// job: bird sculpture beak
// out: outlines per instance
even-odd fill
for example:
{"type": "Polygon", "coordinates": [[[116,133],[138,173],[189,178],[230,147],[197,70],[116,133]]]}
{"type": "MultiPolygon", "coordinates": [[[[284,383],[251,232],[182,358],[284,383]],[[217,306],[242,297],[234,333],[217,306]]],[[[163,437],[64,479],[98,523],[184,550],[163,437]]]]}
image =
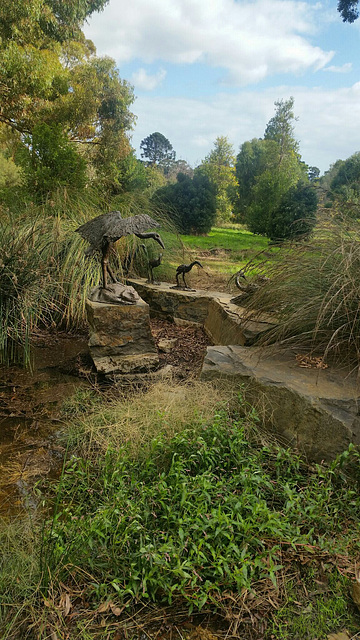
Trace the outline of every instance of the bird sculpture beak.
{"type": "Polygon", "coordinates": [[[160,245],[164,250],[165,248],[165,246],[161,238],[160,239],[160,235],[158,239],[157,237],[157,240],[160,245]]]}

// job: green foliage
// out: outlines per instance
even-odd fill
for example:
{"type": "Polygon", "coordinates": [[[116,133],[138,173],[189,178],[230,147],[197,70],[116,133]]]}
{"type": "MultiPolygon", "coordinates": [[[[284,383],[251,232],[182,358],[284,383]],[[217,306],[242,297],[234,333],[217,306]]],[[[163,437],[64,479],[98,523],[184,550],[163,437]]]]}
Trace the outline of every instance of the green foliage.
{"type": "Polygon", "coordinates": [[[58,581],[76,580],[78,588],[86,575],[88,597],[98,602],[115,594],[123,601],[143,599],[172,602],[180,597],[187,601],[190,609],[200,609],[207,603],[220,603],[223,592],[240,593],[244,589],[252,589],[259,580],[275,584],[282,568],[282,545],[317,545],[323,551],[333,552],[333,537],[344,531],[344,520],[353,532],[358,531],[360,507],[359,488],[360,455],[353,449],[342,456],[327,469],[319,465],[310,471],[297,456],[284,449],[251,445],[240,422],[219,411],[211,424],[181,432],[169,440],[159,436],[134,459],[125,446],[109,451],[95,462],[73,457],[68,464],[58,490],[59,506],[48,532],[44,550],[44,574],[50,573],[58,581]],[[350,461],[353,465],[354,476],[350,479],[343,476],[342,467],[350,461]]]}
{"type": "Polygon", "coordinates": [[[309,235],[316,223],[316,214],[318,202],[317,196],[314,188],[299,181],[296,186],[290,188],[285,194],[281,200],[279,206],[273,211],[268,223],[266,234],[271,240],[279,240],[300,238],[309,235]]]}
{"type": "Polygon", "coordinates": [[[353,202],[358,203],[360,196],[360,152],[354,154],[346,160],[338,163],[337,170],[330,183],[330,198],[335,199],[341,202],[353,202]]]}
{"type": "Polygon", "coordinates": [[[318,167],[314,166],[309,166],[307,170],[308,171],[308,175],[309,181],[313,183],[317,182],[320,176],[320,170],[318,167]]]}
{"type": "Polygon", "coordinates": [[[264,135],[264,140],[272,140],[277,143],[279,152],[279,161],[281,162],[285,155],[290,152],[298,153],[298,143],[294,137],[294,127],[293,123],[296,119],[293,112],[294,100],[292,97],[286,101],[283,100],[275,101],[276,110],[275,115],[271,118],[266,127],[264,135]]]}
{"type": "MultiPolygon", "coordinates": [[[[129,108],[134,99],[132,87],[125,81],[121,81],[113,59],[96,57],[94,45],[86,40],[80,29],[83,20],[95,10],[99,10],[107,3],[103,0],[86,1],[30,0],[25,6],[17,0],[6,0],[0,10],[0,27],[9,37],[0,38],[0,66],[2,70],[2,81],[0,85],[0,98],[1,104],[0,121],[12,129],[28,136],[38,135],[37,128],[46,125],[54,129],[54,122],[70,140],[83,145],[81,155],[92,168],[88,175],[101,187],[115,191],[121,190],[121,163],[131,150],[126,133],[132,126],[134,117],[129,108]]],[[[43,170],[44,175],[48,170],[48,165],[43,170]]],[[[43,184],[47,177],[41,176],[43,184]]]]}
{"type": "Polygon", "coordinates": [[[34,127],[32,135],[25,138],[26,147],[20,155],[25,176],[29,190],[42,200],[50,193],[62,186],[75,187],[80,190],[85,186],[86,178],[86,161],[79,154],[62,129],[61,125],[57,124],[50,126],[46,124],[39,124],[34,127]]]}
{"type": "Polygon", "coordinates": [[[95,12],[103,9],[109,0],[78,0],[74,2],[70,0],[29,0],[25,3],[20,0],[3,0],[0,9],[0,37],[22,43],[45,38],[60,42],[79,36],[82,25],[85,19],[95,12]]]}
{"type": "MultiPolygon", "coordinates": [[[[298,144],[293,135],[293,97],[286,101],[275,101],[276,113],[266,126],[264,140],[254,140],[243,145],[237,158],[236,171],[239,187],[237,206],[238,218],[244,220],[252,232],[267,235],[274,238],[275,228],[280,231],[281,223],[272,221],[274,214],[278,219],[281,208],[281,203],[286,193],[300,181],[308,182],[307,167],[301,160],[298,151],[298,144]]],[[[294,218],[298,215],[294,212],[294,218]]]]}
{"type": "Polygon", "coordinates": [[[156,165],[162,169],[166,175],[169,172],[176,158],[176,153],[168,139],[162,134],[158,132],[154,132],[141,141],[140,148],[142,150],[141,155],[151,165],[156,165]]]}
{"type": "Polygon", "coordinates": [[[343,22],[353,23],[359,16],[358,4],[358,0],[338,0],[338,4],[337,8],[342,17],[343,22]]]}
{"type": "Polygon", "coordinates": [[[235,197],[236,185],[235,171],[234,167],[235,161],[234,149],[228,141],[227,137],[218,137],[214,144],[214,148],[208,155],[199,167],[197,167],[196,172],[201,172],[208,177],[216,189],[216,219],[217,223],[224,222],[228,222],[232,216],[232,201],[235,197]]]}
{"type": "Polygon", "coordinates": [[[156,191],[153,197],[153,201],[155,205],[163,208],[164,210],[177,226],[180,233],[191,233],[193,234],[209,232],[216,216],[216,192],[214,187],[207,176],[196,172],[193,178],[179,172],[177,178],[177,182],[166,186],[156,191]]]}

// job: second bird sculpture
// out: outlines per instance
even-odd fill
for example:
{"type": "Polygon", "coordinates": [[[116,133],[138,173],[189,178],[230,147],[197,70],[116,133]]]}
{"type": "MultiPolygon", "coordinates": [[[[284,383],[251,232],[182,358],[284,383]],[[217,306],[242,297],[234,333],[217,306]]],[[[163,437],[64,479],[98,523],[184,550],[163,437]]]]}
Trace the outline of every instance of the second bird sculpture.
{"type": "Polygon", "coordinates": [[[159,253],[159,256],[156,258],[149,258],[148,261],[148,267],[149,273],[148,280],[147,282],[151,284],[155,284],[157,285],[161,283],[154,281],[153,269],[161,265],[162,257],[163,253],[159,253]]]}
{"type": "Polygon", "coordinates": [[[176,270],[176,276],[177,288],[181,288],[181,286],[179,282],[179,276],[182,275],[184,286],[186,289],[190,289],[189,288],[185,280],[185,273],[186,273],[190,272],[194,265],[198,265],[199,267],[203,268],[202,264],[198,261],[195,260],[188,265],[184,264],[179,265],[176,270]]]}

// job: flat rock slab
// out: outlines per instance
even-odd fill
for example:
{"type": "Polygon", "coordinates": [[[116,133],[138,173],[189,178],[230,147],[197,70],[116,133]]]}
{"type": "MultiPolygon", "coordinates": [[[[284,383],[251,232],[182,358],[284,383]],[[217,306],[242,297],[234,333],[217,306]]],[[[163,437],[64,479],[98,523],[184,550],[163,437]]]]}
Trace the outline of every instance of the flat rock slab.
{"type": "Polygon", "coordinates": [[[160,283],[160,285],[151,285],[142,278],[129,279],[128,283],[132,285],[143,299],[149,304],[152,314],[174,320],[177,324],[199,324],[203,326],[205,331],[212,343],[221,345],[234,344],[245,345],[252,344],[259,335],[274,326],[274,319],[261,314],[251,315],[247,310],[231,303],[232,295],[222,292],[198,290],[194,291],[176,289],[172,283],[160,283]]]}
{"type": "Polygon", "coordinates": [[[90,330],[89,349],[97,371],[105,374],[116,373],[136,373],[150,370],[159,365],[158,354],[150,326],[149,306],[141,299],[136,304],[126,305],[100,303],[87,300],[86,304],[87,318],[90,330]]]}
{"type": "Polygon", "coordinates": [[[241,384],[244,400],[255,407],[265,427],[282,440],[296,447],[313,460],[331,459],[346,449],[350,443],[360,444],[359,390],[355,375],[346,375],[345,371],[328,368],[324,370],[300,368],[293,353],[277,354],[274,348],[249,348],[236,345],[208,347],[201,373],[201,379],[228,378],[241,384]]]}

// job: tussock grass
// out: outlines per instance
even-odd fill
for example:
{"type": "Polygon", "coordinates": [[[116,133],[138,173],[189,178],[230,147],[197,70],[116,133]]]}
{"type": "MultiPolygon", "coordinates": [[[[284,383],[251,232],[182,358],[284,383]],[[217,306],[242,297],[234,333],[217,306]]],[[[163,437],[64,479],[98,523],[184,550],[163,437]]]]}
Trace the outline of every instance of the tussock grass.
{"type": "Polygon", "coordinates": [[[263,267],[263,273],[270,279],[243,303],[250,308],[275,314],[279,325],[261,340],[265,344],[276,342],[280,345],[291,345],[317,353],[330,360],[358,363],[360,358],[360,292],[358,282],[358,275],[360,271],[360,225],[352,220],[350,226],[331,220],[325,220],[318,227],[313,238],[306,243],[284,247],[277,257],[263,267]]]}
{"type": "Polygon", "coordinates": [[[33,623],[39,616],[37,597],[39,586],[41,581],[40,574],[40,551],[41,529],[29,515],[12,521],[2,520],[0,524],[0,544],[1,548],[0,567],[0,638],[21,638],[26,636],[23,624],[27,625],[33,623]]]}
{"type": "MultiPolygon", "coordinates": [[[[74,331],[85,327],[85,300],[89,289],[100,282],[101,271],[99,257],[85,258],[85,242],[75,231],[77,227],[97,215],[118,207],[124,217],[146,211],[144,202],[135,198],[125,198],[114,203],[99,202],[95,194],[89,194],[85,197],[72,197],[65,191],[57,193],[43,205],[37,207],[31,203],[18,212],[11,212],[4,208],[0,212],[0,363],[21,360],[30,364],[30,336],[35,327],[58,327],[74,331]]],[[[178,260],[179,265],[183,261],[184,249],[179,237],[166,220],[161,220],[168,255],[178,260]]],[[[122,240],[113,256],[115,270],[121,275],[121,261],[139,242],[130,237],[122,240]]],[[[164,253],[164,263],[158,271],[157,277],[173,278],[175,273],[164,253]]],[[[142,275],[147,276],[146,255],[142,255],[142,275]]],[[[149,243],[147,256],[157,255],[153,243],[149,243]]],[[[151,211],[152,217],[158,217],[157,212],[151,211]]]]}

